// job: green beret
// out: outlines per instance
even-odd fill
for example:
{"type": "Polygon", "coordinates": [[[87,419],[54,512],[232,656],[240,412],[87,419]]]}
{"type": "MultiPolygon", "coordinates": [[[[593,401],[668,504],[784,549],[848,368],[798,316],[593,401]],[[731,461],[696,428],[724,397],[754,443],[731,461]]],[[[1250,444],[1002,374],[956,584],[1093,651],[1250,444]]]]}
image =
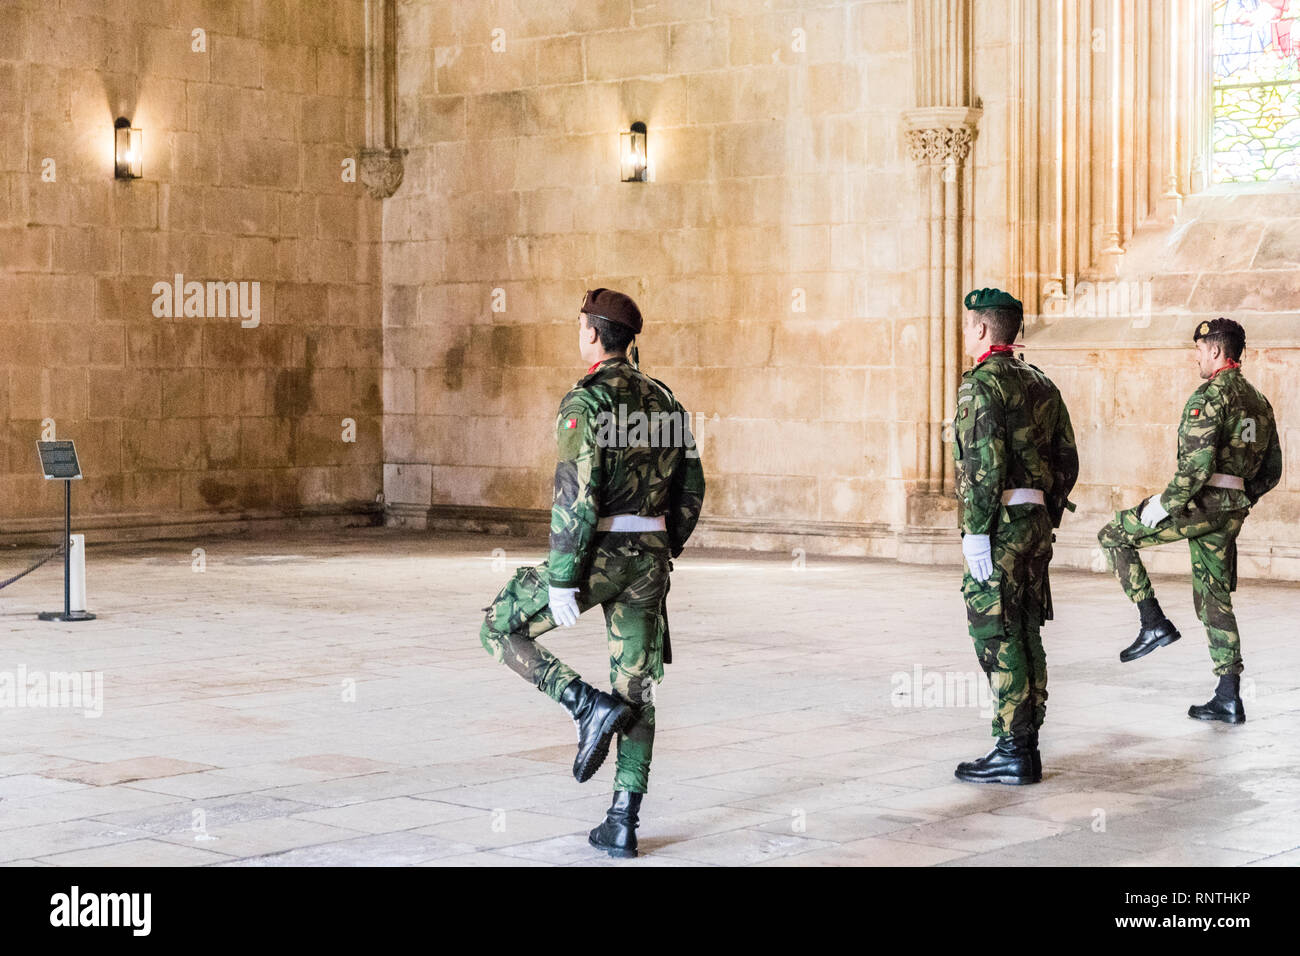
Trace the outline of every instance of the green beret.
{"type": "Polygon", "coordinates": [[[1193,339],[1195,343],[1208,336],[1215,335],[1221,335],[1237,341],[1244,350],[1246,339],[1244,328],[1238,323],[1230,319],[1220,317],[1212,320],[1202,321],[1194,331],[1193,339]]]}
{"type": "Polygon", "coordinates": [[[999,308],[1011,309],[1023,313],[1022,303],[1012,295],[996,288],[985,288],[972,291],[967,294],[964,301],[965,307],[969,310],[975,310],[999,308]]]}

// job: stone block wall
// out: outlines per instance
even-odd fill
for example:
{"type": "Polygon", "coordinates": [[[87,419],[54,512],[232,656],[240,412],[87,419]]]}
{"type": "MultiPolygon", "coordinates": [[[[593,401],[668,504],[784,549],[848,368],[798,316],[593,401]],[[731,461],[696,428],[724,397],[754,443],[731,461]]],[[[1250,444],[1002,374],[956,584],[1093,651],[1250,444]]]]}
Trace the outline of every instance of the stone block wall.
{"type": "Polygon", "coordinates": [[[382,480],[379,204],[343,178],[341,164],[364,139],[362,4],[297,0],[167,0],[150,4],[104,0],[52,3],[7,0],[0,8],[0,498],[0,534],[54,528],[63,497],[38,474],[34,442],[49,433],[76,441],[86,475],[74,499],[81,527],[153,527],[244,516],[374,511],[382,480]],[[203,314],[155,315],[155,283],[173,283],[178,273],[188,282],[258,283],[259,321],[209,313],[205,288],[203,314]],[[143,131],[143,179],[117,182],[113,174],[113,122],[121,114],[143,131]],[[355,441],[345,441],[345,418],[355,422],[355,441]]]}
{"type": "Polygon", "coordinates": [[[461,508],[541,509],[549,506],[554,416],[561,395],[583,373],[576,347],[577,308],[587,287],[612,286],[635,296],[647,320],[640,344],[644,368],[666,381],[701,420],[697,431],[710,481],[704,542],[752,544],[768,531],[848,536],[858,548],[888,552],[894,542],[880,532],[903,513],[903,481],[915,471],[915,415],[924,361],[912,298],[918,226],[907,201],[916,172],[899,149],[899,117],[911,97],[910,29],[906,2],[795,2],[780,6],[737,0],[520,4],[413,1],[399,3],[400,141],[410,149],[405,185],[385,206],[385,434],[387,499],[404,521],[461,508]],[[635,121],[647,123],[653,182],[619,182],[619,133],[635,121]]]}
{"type": "MultiPolygon", "coordinates": [[[[574,332],[583,291],[604,284],[632,293],[647,316],[641,358],[693,410],[710,488],[697,543],[894,556],[917,517],[918,450],[927,427],[926,192],[900,141],[904,112],[917,104],[912,25],[906,0],[398,0],[397,11],[397,145],[407,148],[405,182],[382,207],[342,170],[366,139],[365,4],[359,0],[9,1],[0,17],[0,537],[42,534],[56,526],[61,496],[37,474],[33,442],[47,434],[76,439],[88,477],[77,491],[81,526],[141,533],[254,518],[376,514],[381,490],[395,524],[542,529],[551,493],[553,416],[560,396],[582,373],[574,332]],[[155,285],[183,282],[258,283],[260,311],[255,329],[207,310],[158,316],[155,285]],[[119,183],[112,178],[112,120],[122,114],[144,131],[144,179],[119,183]],[[637,120],[648,124],[652,182],[619,182],[619,134],[637,120]]],[[[1057,379],[1073,410],[1084,458],[1077,512],[1057,540],[1062,563],[1096,567],[1095,530],[1113,510],[1161,487],[1171,469],[1177,413],[1196,381],[1185,343],[1199,317],[1233,314],[1251,334],[1247,371],[1275,401],[1289,462],[1284,487],[1261,505],[1243,536],[1243,574],[1300,580],[1297,373],[1294,309],[1300,290],[1300,192],[1284,187],[1212,189],[1158,209],[1093,276],[1140,287],[1143,314],[1071,314],[1032,324],[1029,356],[1057,379]]],[[[1033,22],[1012,0],[972,4],[973,99],[982,109],[969,164],[972,284],[1018,282],[1025,235],[1052,242],[1055,167],[1035,168],[1024,150],[1025,63],[1014,55],[1033,22]]]]}

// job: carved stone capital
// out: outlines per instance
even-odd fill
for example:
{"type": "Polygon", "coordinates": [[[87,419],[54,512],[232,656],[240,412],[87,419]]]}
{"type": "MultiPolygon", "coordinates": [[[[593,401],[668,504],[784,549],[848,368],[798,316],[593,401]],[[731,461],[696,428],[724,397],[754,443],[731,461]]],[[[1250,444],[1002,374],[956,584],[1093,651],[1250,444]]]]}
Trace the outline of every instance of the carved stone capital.
{"type": "Polygon", "coordinates": [[[972,108],[926,107],[907,111],[904,115],[904,136],[910,158],[916,162],[931,165],[963,164],[968,157],[975,137],[981,110],[972,108]]]}
{"type": "Polygon", "coordinates": [[[385,199],[393,195],[402,182],[404,174],[404,160],[407,150],[403,148],[363,148],[360,153],[360,179],[372,198],[385,199]]]}

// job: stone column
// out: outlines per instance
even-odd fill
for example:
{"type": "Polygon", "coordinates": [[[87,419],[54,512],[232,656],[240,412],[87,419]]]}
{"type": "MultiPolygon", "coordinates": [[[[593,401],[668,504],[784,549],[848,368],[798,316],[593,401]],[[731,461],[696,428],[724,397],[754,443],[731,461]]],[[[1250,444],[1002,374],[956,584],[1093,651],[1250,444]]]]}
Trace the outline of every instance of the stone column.
{"type": "Polygon", "coordinates": [[[899,559],[906,562],[933,563],[956,559],[954,479],[950,433],[962,363],[960,344],[963,296],[972,277],[969,214],[972,170],[968,161],[981,113],[970,96],[970,28],[972,12],[971,0],[913,0],[912,8],[918,106],[904,114],[904,138],[911,158],[920,164],[918,214],[928,225],[928,242],[919,277],[918,301],[924,304],[923,348],[926,359],[927,415],[920,429],[915,483],[908,497],[906,526],[899,541],[899,559]]]}
{"type": "Polygon", "coordinates": [[[396,15],[395,0],[365,0],[365,41],[366,144],[360,151],[359,173],[361,181],[371,196],[377,199],[389,198],[396,191],[403,179],[405,150],[397,147],[396,76],[396,15]]]}
{"type": "Polygon", "coordinates": [[[1012,60],[1008,67],[1014,90],[1007,122],[1010,130],[1012,267],[1006,286],[1025,303],[1028,333],[1044,318],[1063,313],[1077,283],[1118,277],[1134,234],[1147,223],[1171,223],[1186,196],[1208,185],[1212,62],[1212,6],[1195,0],[1055,0],[1010,0],[1012,60]]]}

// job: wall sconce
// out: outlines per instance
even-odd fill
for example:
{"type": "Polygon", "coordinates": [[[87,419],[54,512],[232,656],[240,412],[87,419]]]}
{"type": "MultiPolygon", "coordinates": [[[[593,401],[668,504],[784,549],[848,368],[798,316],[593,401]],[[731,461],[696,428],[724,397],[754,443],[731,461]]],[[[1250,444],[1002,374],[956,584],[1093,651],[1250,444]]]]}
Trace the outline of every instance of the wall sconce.
{"type": "Polygon", "coordinates": [[[131,127],[130,121],[120,116],[115,122],[115,179],[137,179],[142,177],[142,131],[131,127]]]}
{"type": "Polygon", "coordinates": [[[645,124],[639,121],[632,124],[629,131],[621,133],[621,181],[626,182],[648,182],[647,135],[647,129],[645,124]]]}

